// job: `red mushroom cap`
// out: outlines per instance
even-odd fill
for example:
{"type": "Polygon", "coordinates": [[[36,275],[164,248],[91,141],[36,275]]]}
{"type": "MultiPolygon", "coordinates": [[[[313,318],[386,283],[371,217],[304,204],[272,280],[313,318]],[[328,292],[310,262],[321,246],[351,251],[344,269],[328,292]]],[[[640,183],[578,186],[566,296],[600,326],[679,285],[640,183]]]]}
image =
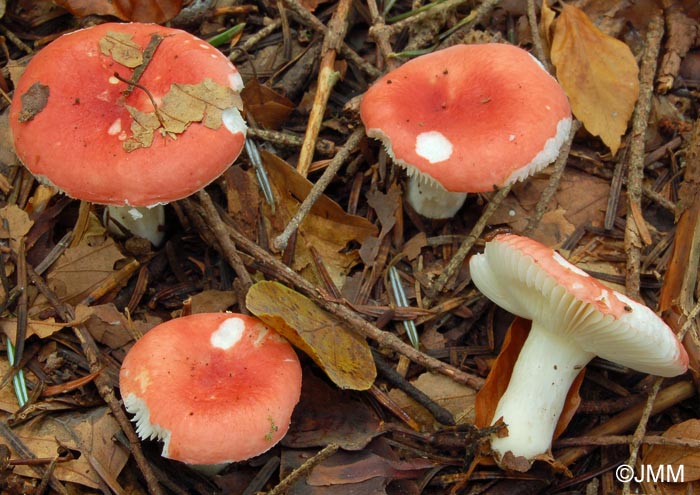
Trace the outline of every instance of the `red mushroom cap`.
{"type": "Polygon", "coordinates": [[[571,112],[567,97],[559,85],[528,52],[508,44],[483,44],[479,45],[457,45],[415,58],[379,79],[365,94],[361,103],[361,116],[369,136],[381,139],[394,159],[411,173],[422,173],[437,181],[446,189],[453,192],[484,192],[523,179],[554,161],[570,130],[571,112]]]}
{"type": "Polygon", "coordinates": [[[242,78],[228,59],[211,45],[183,31],[152,24],[128,23],[107,23],[62,36],[34,55],[17,85],[10,113],[10,123],[17,155],[34,175],[54,185],[72,197],[103,204],[147,206],[181,199],[202,188],[221,174],[239,155],[245,140],[245,124],[239,112],[242,78]],[[134,72],[145,68],[137,84],[127,96],[123,95],[134,72]],[[158,119],[165,111],[176,114],[165,131],[158,119]],[[150,42],[158,35],[161,39],[151,58],[143,54],[150,42]],[[155,113],[151,97],[161,111],[155,113]],[[193,95],[190,99],[184,97],[182,90],[193,95]],[[135,137],[134,130],[146,132],[135,137]]]}
{"type": "Polygon", "coordinates": [[[229,313],[202,313],[174,319],[153,328],[131,348],[123,362],[120,374],[120,388],[126,409],[134,414],[140,438],[158,438],[164,441],[163,456],[191,464],[211,465],[244,460],[265,452],[277,443],[287,432],[294,407],[299,401],[301,389],[301,370],[298,358],[290,344],[270,328],[254,317],[229,313]]]}

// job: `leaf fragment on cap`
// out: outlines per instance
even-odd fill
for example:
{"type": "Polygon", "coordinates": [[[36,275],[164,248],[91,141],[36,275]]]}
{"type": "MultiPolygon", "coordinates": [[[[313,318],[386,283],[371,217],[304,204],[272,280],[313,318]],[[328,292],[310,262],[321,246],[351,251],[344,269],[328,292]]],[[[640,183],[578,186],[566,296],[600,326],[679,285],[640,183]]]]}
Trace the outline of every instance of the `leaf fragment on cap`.
{"type": "Polygon", "coordinates": [[[115,32],[109,31],[99,42],[99,46],[102,53],[107,56],[111,56],[116,62],[130,68],[135,68],[143,63],[143,54],[141,46],[132,41],[133,35],[126,33],[115,32]]]}
{"type": "Polygon", "coordinates": [[[48,101],[49,93],[49,87],[38,82],[33,83],[27,91],[20,96],[22,107],[19,113],[18,118],[19,122],[26,122],[31,120],[44,109],[48,101]]]}
{"type": "Polygon", "coordinates": [[[209,78],[197,84],[172,84],[157,110],[152,112],[141,112],[131,107],[126,106],[134,120],[131,127],[134,136],[125,141],[123,146],[126,151],[132,151],[140,147],[147,147],[151,145],[153,140],[153,133],[157,130],[173,138],[184,132],[191,123],[201,122],[205,127],[216,130],[222,125],[222,110],[235,107],[241,108],[241,102],[239,94],[231,88],[217,83],[209,78]]]}

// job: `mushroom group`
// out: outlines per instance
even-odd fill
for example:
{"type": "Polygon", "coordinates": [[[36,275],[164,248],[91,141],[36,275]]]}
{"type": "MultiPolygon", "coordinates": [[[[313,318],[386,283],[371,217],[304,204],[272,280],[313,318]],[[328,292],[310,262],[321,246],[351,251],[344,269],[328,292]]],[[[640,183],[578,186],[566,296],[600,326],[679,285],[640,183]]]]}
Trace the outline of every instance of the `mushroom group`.
{"type": "Polygon", "coordinates": [[[557,82],[534,57],[524,50],[511,45],[491,43],[478,45],[457,45],[415,58],[377,80],[363,96],[360,111],[367,135],[381,140],[394,162],[405,168],[410,176],[406,193],[407,201],[416,212],[428,218],[450,218],[459,210],[469,192],[486,192],[519,181],[540,170],[555,160],[570,131],[571,111],[567,97],[557,82]]]}
{"type": "Polygon", "coordinates": [[[500,399],[492,419],[492,425],[502,421],[507,427],[507,435],[492,438],[491,447],[499,460],[507,453],[530,460],[549,451],[554,431],[563,408],[568,391],[577,376],[593,357],[598,356],[641,372],[666,377],[676,376],[685,372],[688,366],[688,355],[673,331],[649,308],[608,287],[567,261],[554,250],[529,238],[512,234],[501,234],[486,243],[484,253],[473,256],[469,263],[472,281],[484,295],[509,312],[532,321],[531,329],[514,365],[507,389],[500,399]]]}

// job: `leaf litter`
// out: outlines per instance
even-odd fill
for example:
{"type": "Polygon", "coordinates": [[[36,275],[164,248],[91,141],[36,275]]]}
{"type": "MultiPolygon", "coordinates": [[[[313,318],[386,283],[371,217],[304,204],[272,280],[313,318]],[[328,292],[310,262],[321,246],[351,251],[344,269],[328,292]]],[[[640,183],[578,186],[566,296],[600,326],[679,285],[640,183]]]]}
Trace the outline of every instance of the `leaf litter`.
{"type": "MultiPolygon", "coordinates": [[[[404,315],[431,315],[425,322],[423,350],[464,371],[505,382],[501,362],[512,352],[502,341],[508,324],[470,285],[466,262],[460,265],[443,292],[432,293],[432,282],[442,273],[493,197],[490,193],[470,197],[459,215],[447,222],[429,222],[402,210],[404,178],[368,139],[349,158],[300,226],[288,249],[272,265],[238,245],[241,261],[257,283],[248,291],[229,268],[209,230],[198,224],[194,199],[171,207],[166,247],[129,252],[130,240],[114,240],[91,223],[90,234],[63,248],[58,240],[76,224],[76,205],[50,211],[61,196],[37,195],[37,212],[28,202],[34,183],[16,167],[3,170],[0,236],[4,271],[3,298],[19,283],[16,256],[24,241],[28,257],[38,263],[51,252],[54,258],[41,275],[58,299],[76,310],[74,321],[62,322],[51,302],[30,280],[26,307],[9,299],[0,323],[4,334],[12,341],[23,318],[28,315],[24,368],[30,388],[65,385],[92,374],[69,325],[84,326],[96,342],[106,367],[101,373],[114,388],[118,364],[133,341],[156,322],[190,311],[244,310],[258,312],[294,342],[305,364],[303,397],[286,440],[261,461],[280,455],[282,467],[255,491],[266,491],[324,446],[340,443],[341,450],[293,485],[287,493],[419,493],[417,480],[424,480],[423,493],[443,494],[476,487],[484,477],[496,478],[496,488],[513,476],[486,463],[473,467],[469,441],[444,428],[398,387],[374,376],[370,348],[381,351],[404,377],[470,428],[484,401],[494,406],[489,384],[475,399],[473,390],[402,356],[389,336],[366,342],[354,333],[359,321],[346,321],[320,307],[335,304],[355,310],[368,323],[392,335],[404,315]],[[381,273],[390,261],[400,267],[410,307],[394,309],[381,273]],[[136,256],[141,267],[120,283],[109,282],[136,256]],[[401,413],[417,418],[423,432],[408,435],[401,413]],[[311,294],[296,286],[289,269],[317,288],[311,294]],[[102,294],[94,306],[79,305],[94,292],[102,294]],[[456,444],[435,442],[446,435],[456,444]],[[440,469],[423,479],[432,466],[440,469]]],[[[655,3],[578,2],[542,6],[539,26],[545,49],[584,129],[576,135],[565,171],[547,205],[540,204],[554,177],[548,171],[515,186],[487,223],[487,234],[505,229],[520,232],[541,207],[545,212],[531,234],[612,284],[625,284],[627,256],[624,221],[628,212],[624,179],[619,193],[609,185],[619,161],[625,167],[639,88],[638,64],[650,19],[659,14],[655,3]],[[608,211],[610,194],[620,195],[616,209],[608,211]]],[[[223,222],[270,252],[271,241],[284,230],[328,162],[317,161],[308,179],[295,171],[299,144],[306,129],[311,104],[295,95],[313,95],[317,61],[282,57],[286,34],[278,47],[255,46],[256,18],[246,18],[246,30],[234,42],[257,54],[274,48],[275,58],[259,58],[258,77],[243,72],[248,92],[243,102],[263,130],[255,135],[274,190],[275,206],[264,203],[248,160],[243,156],[210,191],[221,206],[223,222]]],[[[656,107],[674,108],[649,122],[642,211],[650,242],[643,251],[643,297],[653,309],[671,263],[673,241],[690,242],[674,230],[673,205],[686,178],[687,160],[700,147],[689,133],[697,116],[697,84],[679,71],[696,49],[699,14],[694,3],[681,1],[664,11],[669,32],[655,89],[656,107]]],[[[79,494],[105,483],[141,494],[156,483],[146,467],[126,464],[127,454],[113,439],[122,427],[114,422],[91,383],[54,397],[41,399],[20,411],[10,385],[0,389],[0,408],[25,447],[36,456],[55,457],[60,447],[81,453],[79,459],[57,464],[54,476],[79,494]]],[[[335,41],[347,70],[333,90],[320,127],[320,137],[342,151],[344,142],[358,123],[352,104],[378,73],[369,62],[386,58],[365,32],[372,19],[359,9],[343,45],[335,41]]],[[[215,127],[221,124],[220,109],[242,103],[219,85],[174,86],[156,113],[129,109],[136,122],[130,147],[148,146],[158,134],[172,138],[194,123],[215,127]]],[[[642,463],[686,465],[687,483],[643,485],[649,493],[685,493],[695,485],[695,410],[676,403],[695,394],[690,386],[648,424],[663,439],[641,449],[642,463]]],[[[592,424],[618,434],[614,420],[578,415],[573,396],[564,415],[569,426],[560,438],[581,436],[586,454],[565,452],[574,477],[567,479],[581,491],[600,476],[601,460],[592,453],[607,437],[585,438],[592,424]]],[[[505,4],[491,15],[486,32],[448,31],[469,12],[451,9],[446,1],[432,31],[451,42],[504,36],[507,22],[515,21],[527,46],[526,12],[505,4]]],[[[604,371],[595,362],[578,391],[590,407],[645,390],[648,380],[622,370],[604,371]]],[[[109,13],[126,20],[147,13],[155,23],[180,11],[180,2],[166,2],[166,13],[156,14],[150,1],[139,14],[128,1],[111,7],[96,1],[65,2],[74,13],[109,13]]],[[[236,11],[198,11],[180,26],[198,34],[224,29],[244,15],[236,11]]],[[[159,459],[145,441],[147,460],[191,493],[211,492],[185,470],[159,459]]],[[[326,7],[312,2],[307,10],[290,0],[288,8],[300,8],[291,22],[299,36],[293,43],[309,46],[320,41],[303,37],[320,28],[312,12],[326,7]]],[[[103,50],[124,66],[137,67],[140,53],[127,39],[105,39],[103,50]]],[[[221,487],[234,479],[252,480],[260,471],[259,463],[242,463],[210,481],[221,487]]],[[[14,465],[1,483],[10,493],[37,475],[33,470],[14,465]]],[[[29,27],[49,20],[53,6],[39,1],[33,11],[20,12],[29,27]]],[[[541,465],[529,475],[550,489],[552,480],[567,481],[561,473],[541,465]]],[[[606,458],[625,461],[632,438],[606,447],[606,458]]],[[[42,91],[27,104],[27,119],[41,111],[42,91]]],[[[408,45],[437,41],[407,29],[408,45]]],[[[391,49],[398,49],[398,28],[387,40],[391,49]]],[[[220,47],[232,59],[239,57],[234,46],[220,47]]],[[[22,49],[12,46],[12,72],[22,49]]],[[[410,12],[409,2],[397,2],[394,10],[410,12]]],[[[18,34],[30,43],[38,37],[26,30],[18,34]]],[[[13,374],[3,359],[2,376],[13,374]]],[[[478,234],[474,251],[480,250],[484,239],[478,234]]],[[[673,274],[694,286],[688,274],[673,274]]],[[[13,449],[12,460],[25,455],[13,449]]],[[[673,386],[686,386],[682,377],[673,386]]],[[[389,56],[388,65],[401,62],[389,56]]]]}

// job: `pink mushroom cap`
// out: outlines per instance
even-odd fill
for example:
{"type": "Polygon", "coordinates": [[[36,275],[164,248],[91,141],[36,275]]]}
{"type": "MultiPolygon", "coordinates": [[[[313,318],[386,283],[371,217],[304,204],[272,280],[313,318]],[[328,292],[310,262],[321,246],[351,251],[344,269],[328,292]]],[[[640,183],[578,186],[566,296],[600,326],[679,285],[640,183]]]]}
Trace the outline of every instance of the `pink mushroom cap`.
{"type": "Polygon", "coordinates": [[[380,78],[363,96],[360,112],[368,136],[382,140],[390,155],[411,174],[420,173],[434,179],[450,192],[484,192],[521,180],[543,168],[556,159],[561,146],[568,136],[571,124],[571,111],[567,97],[555,79],[546,72],[538,61],[523,49],[508,44],[482,44],[478,45],[457,45],[415,58],[380,78]]]}
{"type": "Polygon", "coordinates": [[[64,35],[49,44],[33,57],[16,86],[10,114],[10,125],[17,155],[26,167],[41,180],[53,185],[72,197],[102,204],[142,206],[150,206],[183,198],[207,185],[229,167],[243,148],[246,126],[239,112],[242,80],[237,70],[223,54],[206,42],[183,31],[152,24],[130,23],[107,23],[64,35]],[[152,144],[127,151],[124,144],[133,137],[131,107],[141,112],[154,113],[153,99],[159,106],[174,85],[197,85],[206,82],[232,94],[233,103],[223,108],[210,105],[204,111],[204,120],[190,122],[183,132],[171,133],[156,128],[152,144]],[[151,58],[144,57],[145,68],[135,88],[125,97],[128,84],[115,77],[116,72],[123,80],[131,80],[135,69],[122,65],[114,53],[101,49],[100,42],[116,34],[124,45],[143,53],[155,35],[162,38],[151,58]],[[40,85],[44,87],[45,103],[31,93],[40,85]]]}
{"type": "Polygon", "coordinates": [[[671,328],[648,307],[610,288],[566,260],[554,250],[530,238],[512,234],[499,234],[488,242],[485,254],[473,257],[470,265],[474,273],[478,271],[479,289],[490,299],[511,313],[533,320],[537,319],[557,322],[563,334],[577,343],[583,350],[639,371],[666,377],[679,375],[687,370],[689,359],[686,351],[671,328]]]}
{"type": "Polygon", "coordinates": [[[123,362],[120,373],[120,388],[126,409],[133,414],[140,438],[157,438],[164,441],[163,456],[193,465],[214,465],[243,460],[259,455],[274,446],[287,433],[293,410],[301,396],[301,368],[298,358],[290,344],[273,330],[254,317],[229,313],[202,313],[174,319],[153,328],[131,348],[123,362]]]}

